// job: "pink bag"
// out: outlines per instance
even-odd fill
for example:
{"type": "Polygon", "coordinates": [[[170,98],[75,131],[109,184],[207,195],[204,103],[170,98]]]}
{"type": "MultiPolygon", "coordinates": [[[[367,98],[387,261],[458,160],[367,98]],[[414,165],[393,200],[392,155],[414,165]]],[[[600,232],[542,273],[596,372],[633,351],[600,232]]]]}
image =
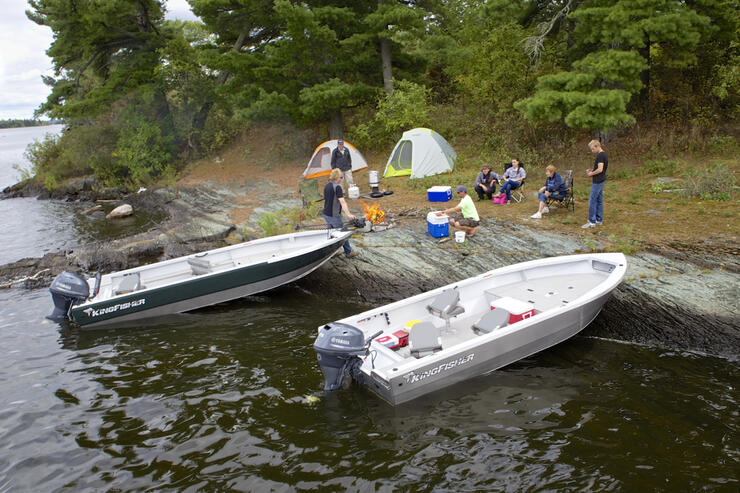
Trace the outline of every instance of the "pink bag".
{"type": "Polygon", "coordinates": [[[506,204],[506,197],[505,195],[501,195],[503,196],[493,198],[492,201],[495,204],[506,204]]]}

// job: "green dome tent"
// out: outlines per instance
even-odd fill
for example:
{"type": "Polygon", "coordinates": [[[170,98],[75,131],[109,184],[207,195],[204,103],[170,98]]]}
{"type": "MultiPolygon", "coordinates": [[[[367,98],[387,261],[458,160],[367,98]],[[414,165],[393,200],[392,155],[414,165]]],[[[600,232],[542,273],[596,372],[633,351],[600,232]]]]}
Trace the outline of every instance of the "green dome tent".
{"type": "Polygon", "coordinates": [[[385,168],[384,177],[401,176],[409,176],[413,178],[420,178],[451,171],[454,167],[454,163],[457,157],[456,153],[449,144],[441,135],[430,129],[422,128],[416,128],[405,132],[393,150],[385,168]]]}

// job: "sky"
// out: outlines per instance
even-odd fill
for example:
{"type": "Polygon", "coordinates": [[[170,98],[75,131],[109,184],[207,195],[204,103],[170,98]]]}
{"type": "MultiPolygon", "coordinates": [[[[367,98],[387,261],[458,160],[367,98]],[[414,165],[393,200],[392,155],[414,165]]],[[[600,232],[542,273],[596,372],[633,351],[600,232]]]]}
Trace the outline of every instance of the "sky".
{"type": "MultiPolygon", "coordinates": [[[[29,9],[27,0],[0,0],[0,76],[0,119],[14,119],[33,118],[33,113],[46,99],[51,89],[40,80],[42,75],[53,75],[51,59],[47,57],[46,52],[53,40],[52,33],[48,27],[38,25],[26,18],[25,11],[29,9]]],[[[186,0],[167,0],[167,19],[196,20],[186,0]]]]}

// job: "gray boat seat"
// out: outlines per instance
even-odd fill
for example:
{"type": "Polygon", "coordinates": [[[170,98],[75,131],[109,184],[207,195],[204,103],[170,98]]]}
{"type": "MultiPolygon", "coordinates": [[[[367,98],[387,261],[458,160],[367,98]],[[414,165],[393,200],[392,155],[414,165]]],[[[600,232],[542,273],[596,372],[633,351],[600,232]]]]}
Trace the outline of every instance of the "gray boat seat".
{"type": "Polygon", "coordinates": [[[435,298],[427,307],[428,312],[433,315],[444,319],[449,327],[449,319],[463,313],[465,311],[462,306],[458,305],[459,299],[459,290],[454,289],[444,291],[435,297],[435,298]]]}
{"type": "Polygon", "coordinates": [[[485,334],[492,332],[507,325],[510,317],[510,313],[504,309],[496,308],[498,309],[491,310],[485,313],[481,319],[472,326],[473,331],[478,335],[485,334]]]}
{"type": "Polygon", "coordinates": [[[194,257],[187,259],[187,261],[191,268],[193,275],[201,275],[211,273],[213,269],[211,262],[207,259],[194,257]]]}
{"type": "Polygon", "coordinates": [[[409,336],[409,348],[412,356],[419,358],[438,351],[442,349],[440,338],[440,330],[430,322],[419,322],[412,327],[409,336]]]}
{"type": "Polygon", "coordinates": [[[114,289],[114,295],[126,294],[145,288],[141,283],[139,273],[125,274],[122,279],[114,289]]]}

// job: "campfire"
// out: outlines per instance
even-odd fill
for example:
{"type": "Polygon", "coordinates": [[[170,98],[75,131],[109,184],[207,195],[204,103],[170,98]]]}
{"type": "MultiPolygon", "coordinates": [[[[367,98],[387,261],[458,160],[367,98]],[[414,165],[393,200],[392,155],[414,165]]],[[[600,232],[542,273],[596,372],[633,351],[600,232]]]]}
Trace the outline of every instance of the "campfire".
{"type": "Polygon", "coordinates": [[[363,204],[363,211],[366,219],[374,225],[383,223],[386,214],[380,207],[376,202],[370,206],[363,204]]]}
{"type": "Polygon", "coordinates": [[[369,206],[363,203],[363,209],[364,215],[368,223],[364,232],[375,231],[382,231],[393,226],[393,222],[388,222],[388,218],[386,212],[383,211],[377,203],[375,203],[369,206]]]}

